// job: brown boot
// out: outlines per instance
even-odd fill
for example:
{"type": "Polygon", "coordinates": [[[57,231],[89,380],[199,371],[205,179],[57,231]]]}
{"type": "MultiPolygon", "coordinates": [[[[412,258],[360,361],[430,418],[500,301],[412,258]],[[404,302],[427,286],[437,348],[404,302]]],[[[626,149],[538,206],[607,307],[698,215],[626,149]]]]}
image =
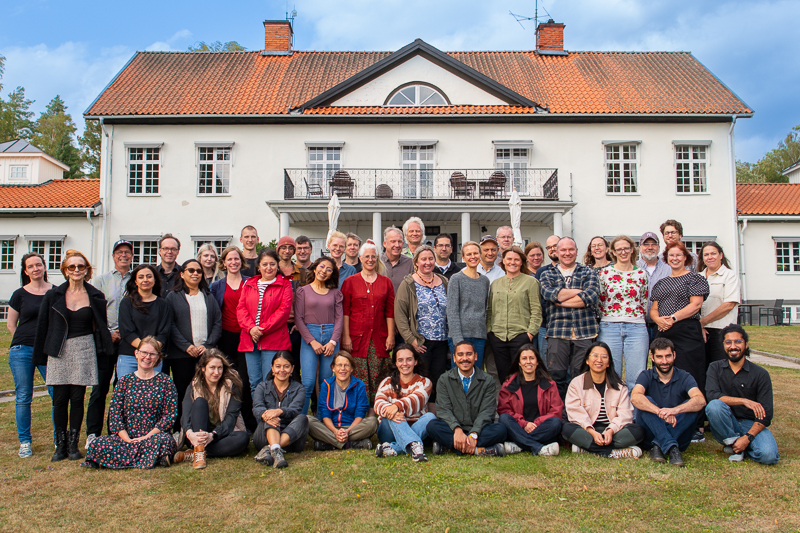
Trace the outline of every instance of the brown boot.
{"type": "Polygon", "coordinates": [[[206,455],[204,445],[198,445],[194,447],[193,458],[193,469],[206,469],[206,455]]]}
{"type": "Polygon", "coordinates": [[[177,464],[183,462],[194,462],[194,451],[180,451],[175,454],[173,459],[173,463],[177,464]]]}

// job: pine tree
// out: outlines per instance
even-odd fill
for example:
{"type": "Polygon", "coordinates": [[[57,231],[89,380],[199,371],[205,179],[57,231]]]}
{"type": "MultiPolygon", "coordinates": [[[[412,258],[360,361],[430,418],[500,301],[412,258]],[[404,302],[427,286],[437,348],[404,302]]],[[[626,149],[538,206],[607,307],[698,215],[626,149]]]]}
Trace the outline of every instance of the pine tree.
{"type": "Polygon", "coordinates": [[[69,166],[70,170],[65,173],[65,178],[76,178],[81,177],[81,157],[79,149],[72,143],[76,128],[73,118],[67,113],[67,108],[62,99],[58,95],[52,99],[36,122],[32,143],[45,152],[69,166]]]}
{"type": "Polygon", "coordinates": [[[18,86],[16,90],[10,93],[8,101],[0,100],[0,142],[18,139],[31,139],[34,125],[31,119],[34,113],[28,110],[33,101],[25,99],[25,89],[18,86]]]}
{"type": "Polygon", "coordinates": [[[86,119],[85,124],[84,136],[78,136],[78,141],[81,151],[81,160],[86,177],[96,179],[100,177],[101,132],[101,128],[98,120],[90,120],[86,119]]]}

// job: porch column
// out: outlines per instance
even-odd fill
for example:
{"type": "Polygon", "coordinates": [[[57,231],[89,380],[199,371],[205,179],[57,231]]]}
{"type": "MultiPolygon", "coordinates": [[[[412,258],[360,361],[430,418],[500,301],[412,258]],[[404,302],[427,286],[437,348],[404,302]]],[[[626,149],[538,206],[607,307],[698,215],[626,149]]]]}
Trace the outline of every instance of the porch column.
{"type": "Polygon", "coordinates": [[[289,213],[285,212],[280,212],[280,220],[279,237],[287,236],[289,232],[289,213]]]}
{"type": "Polygon", "coordinates": [[[470,212],[463,212],[461,216],[461,237],[462,243],[471,240],[470,234],[471,222],[470,212]]]}
{"type": "Polygon", "coordinates": [[[382,247],[383,240],[382,239],[382,216],[381,212],[373,212],[373,240],[376,244],[379,254],[382,253],[383,248],[382,247]]]}
{"type": "Polygon", "coordinates": [[[563,238],[563,226],[562,213],[553,213],[553,234],[563,238]]]}

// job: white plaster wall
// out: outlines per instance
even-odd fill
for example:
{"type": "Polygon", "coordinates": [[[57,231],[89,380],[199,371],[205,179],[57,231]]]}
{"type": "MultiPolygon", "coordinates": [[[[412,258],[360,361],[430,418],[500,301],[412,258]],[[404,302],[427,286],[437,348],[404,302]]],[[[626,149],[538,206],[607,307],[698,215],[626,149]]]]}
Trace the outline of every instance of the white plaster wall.
{"type": "MultiPolygon", "coordinates": [[[[0,300],[8,300],[13,292],[20,286],[20,263],[22,256],[29,252],[29,244],[24,235],[66,235],[62,250],[75,249],[84,253],[90,259],[97,275],[99,266],[98,241],[99,235],[100,219],[93,216],[92,221],[97,229],[95,235],[94,250],[92,246],[92,234],[89,222],[83,214],[78,216],[14,218],[8,217],[0,218],[0,224],[2,235],[19,235],[15,243],[14,266],[14,271],[0,271],[0,300]]],[[[48,280],[55,284],[60,284],[64,282],[64,278],[58,269],[60,265],[48,265],[48,280]]]]}
{"type": "Polygon", "coordinates": [[[789,183],[800,183],[800,167],[797,168],[786,175],[789,179],[789,183]]]}
{"type": "Polygon", "coordinates": [[[63,178],[63,170],[58,166],[39,155],[6,155],[0,157],[0,183],[6,184],[41,183],[48,180],[63,178]],[[27,181],[23,182],[17,181],[11,183],[10,176],[10,166],[27,166],[27,181]]]}
{"type": "Polygon", "coordinates": [[[333,106],[383,106],[390,94],[401,85],[414,81],[424,82],[438,87],[447,97],[453,105],[507,105],[505,102],[435,64],[420,56],[415,56],[388,72],[346,95],[331,104],[333,106]]]}
{"type": "MultiPolygon", "coordinates": [[[[154,235],[172,231],[185,245],[179,260],[186,260],[193,250],[189,245],[191,235],[238,235],[243,225],[255,224],[264,243],[278,236],[278,221],[265,202],[283,198],[283,168],[304,168],[307,163],[305,141],[344,141],[343,168],[400,168],[399,139],[437,139],[436,168],[490,168],[494,166],[493,139],[533,139],[532,168],[558,168],[560,199],[570,198],[570,176],[573,184],[574,215],[564,215],[564,233],[572,233],[582,250],[593,235],[640,234],[657,230],[662,221],[672,217],[682,222],[686,235],[715,235],[726,251],[736,247],[727,144],[728,124],[409,124],[357,125],[230,125],[180,126],[118,125],[113,128],[113,153],[110,210],[106,249],[121,235],[154,235]],[[197,197],[196,141],[234,141],[230,197],[197,197]],[[127,197],[127,187],[125,142],[163,142],[160,197],[127,197]],[[603,140],[639,140],[639,194],[631,196],[606,195],[603,140]],[[680,196],[675,193],[673,140],[709,140],[708,194],[680,196]]],[[[292,227],[289,234],[326,235],[326,225],[292,227]]],[[[541,241],[551,233],[548,227],[531,227],[531,236],[541,241]]],[[[358,231],[362,237],[371,236],[371,221],[359,224],[358,231]]],[[[479,237],[479,221],[473,219],[472,238],[479,237]]],[[[460,232],[460,221],[454,221],[448,231],[460,232]]],[[[498,223],[488,228],[493,234],[498,223]]]]}
{"type": "Polygon", "coordinates": [[[746,294],[748,300],[772,300],[780,298],[787,300],[800,300],[800,273],[776,273],[776,247],[772,237],[797,237],[800,241],[800,223],[780,222],[754,222],[750,221],[747,228],[744,232],[746,294]]]}

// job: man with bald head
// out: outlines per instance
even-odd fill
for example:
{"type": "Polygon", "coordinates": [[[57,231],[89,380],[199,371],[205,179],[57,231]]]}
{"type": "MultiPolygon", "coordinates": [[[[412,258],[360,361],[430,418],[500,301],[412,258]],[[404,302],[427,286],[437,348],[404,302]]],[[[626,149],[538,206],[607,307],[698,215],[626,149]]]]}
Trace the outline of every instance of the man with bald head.
{"type": "Polygon", "coordinates": [[[600,287],[599,279],[594,269],[576,262],[578,251],[575,241],[569,237],[563,237],[558,242],[556,249],[558,256],[558,264],[543,271],[540,278],[543,309],[547,311],[547,365],[563,399],[566,394],[570,370],[573,378],[580,374],[586,352],[589,346],[598,335],[598,324],[594,308],[598,303],[600,287]]]}

